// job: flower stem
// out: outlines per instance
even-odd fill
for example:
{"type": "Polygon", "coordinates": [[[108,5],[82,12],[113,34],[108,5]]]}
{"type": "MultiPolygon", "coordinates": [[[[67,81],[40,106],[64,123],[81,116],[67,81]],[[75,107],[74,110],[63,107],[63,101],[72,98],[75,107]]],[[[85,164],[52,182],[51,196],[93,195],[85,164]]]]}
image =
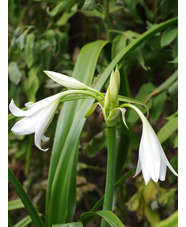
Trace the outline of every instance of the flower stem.
{"type": "MultiPolygon", "coordinates": [[[[114,191],[115,175],[115,155],[116,137],[116,128],[114,127],[108,127],[108,144],[107,163],[107,168],[106,179],[105,194],[104,201],[103,210],[112,210],[113,198],[114,191]]],[[[107,222],[104,220],[102,220],[101,227],[105,227],[109,226],[107,222]]]]}

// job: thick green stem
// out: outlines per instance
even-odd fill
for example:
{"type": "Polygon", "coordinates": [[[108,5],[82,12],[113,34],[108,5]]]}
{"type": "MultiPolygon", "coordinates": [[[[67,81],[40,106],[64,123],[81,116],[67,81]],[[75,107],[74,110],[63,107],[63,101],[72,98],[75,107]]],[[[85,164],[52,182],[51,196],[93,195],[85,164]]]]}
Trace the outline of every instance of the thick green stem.
{"type": "MultiPolygon", "coordinates": [[[[109,127],[108,130],[108,145],[107,164],[107,168],[106,179],[105,194],[104,201],[103,210],[112,210],[113,198],[114,191],[115,175],[115,153],[116,141],[116,137],[115,132],[116,134],[116,128],[114,127],[109,127]]],[[[101,227],[105,227],[109,226],[108,223],[103,220],[102,221],[101,227]]]]}

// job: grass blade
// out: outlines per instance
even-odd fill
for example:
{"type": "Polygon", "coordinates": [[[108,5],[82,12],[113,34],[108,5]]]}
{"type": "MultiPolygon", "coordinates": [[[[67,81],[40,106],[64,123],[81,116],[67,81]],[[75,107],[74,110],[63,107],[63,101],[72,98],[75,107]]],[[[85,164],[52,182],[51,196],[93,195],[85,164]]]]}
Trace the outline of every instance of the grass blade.
{"type": "Polygon", "coordinates": [[[27,210],[35,226],[40,226],[40,227],[44,226],[44,225],[36,209],[32,203],[30,199],[24,190],[22,186],[17,179],[11,170],[8,167],[8,178],[10,182],[14,188],[18,195],[22,201],[22,202],[27,210]]]}
{"type": "Polygon", "coordinates": [[[32,221],[33,220],[29,217],[31,216],[26,216],[26,217],[22,219],[17,223],[13,226],[16,227],[24,227],[28,226],[28,223],[29,225],[32,221]]]}
{"type": "Polygon", "coordinates": [[[24,208],[24,204],[22,203],[21,199],[18,199],[8,202],[8,211],[11,211],[12,210],[24,208]]]}
{"type": "Polygon", "coordinates": [[[93,212],[87,212],[81,215],[80,219],[83,223],[85,226],[89,221],[90,220],[95,217],[98,216],[102,217],[111,227],[124,227],[123,223],[122,223],[116,215],[112,212],[108,210],[101,210],[103,211],[93,212]]]}

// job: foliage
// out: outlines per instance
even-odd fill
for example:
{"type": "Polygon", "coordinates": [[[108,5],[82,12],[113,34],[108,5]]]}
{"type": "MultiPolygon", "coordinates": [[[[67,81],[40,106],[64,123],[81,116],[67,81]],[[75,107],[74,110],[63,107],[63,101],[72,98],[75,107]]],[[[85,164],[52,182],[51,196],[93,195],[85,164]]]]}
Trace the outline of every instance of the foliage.
{"type": "MultiPolygon", "coordinates": [[[[49,70],[63,73],[73,77],[88,85],[105,92],[108,86],[108,79],[112,71],[118,63],[121,76],[121,85],[119,94],[142,102],[149,108],[148,118],[156,132],[168,158],[177,172],[178,122],[178,103],[177,99],[178,81],[178,54],[177,1],[170,0],[156,1],[129,0],[107,1],[83,0],[79,1],[69,0],[58,1],[46,0],[26,1],[18,0],[9,0],[8,4],[9,10],[9,62],[8,67],[9,89],[9,101],[13,98],[17,106],[23,107],[24,103],[37,101],[61,91],[63,88],[46,77],[42,71],[49,70]]],[[[124,128],[119,121],[116,130],[116,179],[126,183],[119,183],[115,192],[114,213],[96,213],[101,204],[98,200],[103,196],[106,165],[105,149],[107,145],[108,132],[98,106],[86,122],[84,116],[94,101],[85,99],[64,102],[57,112],[47,132],[51,140],[43,144],[52,149],[45,153],[37,150],[34,145],[32,136],[17,136],[9,131],[9,153],[10,183],[14,186],[15,190],[10,186],[9,197],[9,226],[32,226],[31,222],[49,226],[82,226],[82,222],[98,215],[111,223],[115,218],[126,225],[137,226],[149,225],[154,226],[167,226],[172,222],[176,227],[177,218],[176,214],[177,206],[177,178],[168,173],[167,183],[161,182],[157,184],[150,182],[146,187],[140,177],[133,178],[129,177],[132,172],[122,179],[123,174],[131,170],[136,164],[141,129],[138,115],[132,110],[126,111],[126,119],[129,129],[124,128]],[[26,205],[18,192],[20,190],[26,198],[26,205]],[[16,190],[21,200],[15,199],[16,190]],[[23,208],[23,204],[27,208],[28,214],[23,208]],[[21,184],[17,183],[15,175],[21,184]],[[80,178],[84,180],[78,184],[80,178]]],[[[11,128],[15,122],[14,116],[9,115],[9,127],[11,128]]],[[[100,218],[91,220],[94,226],[100,226],[100,218]]],[[[138,105],[143,113],[147,113],[147,109],[142,106],[138,105]]]]}

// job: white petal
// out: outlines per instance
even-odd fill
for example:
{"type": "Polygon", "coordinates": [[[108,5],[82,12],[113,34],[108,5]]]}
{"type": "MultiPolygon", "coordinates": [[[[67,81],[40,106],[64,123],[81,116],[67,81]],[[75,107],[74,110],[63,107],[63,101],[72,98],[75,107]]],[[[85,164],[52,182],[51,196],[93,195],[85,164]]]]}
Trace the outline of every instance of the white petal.
{"type": "Polygon", "coordinates": [[[163,161],[162,159],[161,161],[160,170],[159,179],[162,181],[166,180],[165,179],[166,173],[166,169],[167,169],[166,165],[163,161]]]}
{"type": "Polygon", "coordinates": [[[48,76],[53,80],[58,83],[65,87],[75,89],[86,89],[87,87],[86,85],[77,80],[73,78],[60,73],[55,72],[51,71],[44,71],[47,75],[48,76]]]}
{"type": "Polygon", "coordinates": [[[43,151],[47,151],[49,149],[47,148],[45,149],[41,148],[41,137],[43,136],[40,131],[38,131],[35,133],[34,140],[35,144],[39,149],[43,151]]]}
{"type": "Polygon", "coordinates": [[[25,103],[25,105],[27,108],[28,109],[32,108],[32,107],[34,103],[32,102],[27,102],[29,103],[25,103]]]}
{"type": "Polygon", "coordinates": [[[135,174],[133,177],[135,177],[141,172],[141,168],[140,159],[139,157],[138,162],[135,174]]]}
{"type": "Polygon", "coordinates": [[[124,108],[117,108],[121,111],[122,114],[122,118],[123,122],[127,128],[128,128],[127,124],[125,120],[125,115],[126,109],[124,108]]]}
{"type": "Polygon", "coordinates": [[[166,156],[165,155],[164,151],[163,150],[162,148],[161,153],[161,157],[164,162],[170,170],[171,170],[174,175],[178,176],[178,175],[171,165],[170,164],[166,156]]]}
{"type": "Polygon", "coordinates": [[[11,130],[14,134],[19,135],[27,135],[31,134],[35,132],[36,124],[37,126],[37,122],[38,120],[36,115],[36,117],[34,116],[28,116],[30,117],[25,117],[17,122],[12,128],[11,130]]]}
{"type": "Polygon", "coordinates": [[[14,102],[13,99],[12,99],[9,105],[9,108],[11,112],[13,115],[18,117],[25,116],[26,111],[24,111],[17,107],[14,102]]]}
{"type": "Polygon", "coordinates": [[[172,167],[167,159],[160,143],[154,131],[149,123],[141,111],[136,107],[130,104],[129,104],[124,105],[130,107],[133,109],[137,112],[141,119],[143,123],[143,129],[142,136],[140,144],[139,153],[139,162],[141,166],[143,177],[144,175],[144,177],[146,185],[151,177],[157,183],[158,179],[163,180],[165,179],[166,171],[166,165],[177,177],[178,175],[172,167]]]}
{"type": "Polygon", "coordinates": [[[44,134],[43,137],[41,139],[42,141],[47,142],[50,138],[45,136],[44,134]]]}
{"type": "Polygon", "coordinates": [[[46,107],[50,105],[51,103],[56,102],[64,95],[64,92],[60,92],[62,93],[59,93],[55,95],[48,97],[35,103],[31,103],[31,102],[25,104],[28,108],[28,110],[24,112],[26,112],[26,114],[25,116],[30,116],[41,110],[46,107]]]}
{"type": "Polygon", "coordinates": [[[142,174],[146,185],[147,185],[149,181],[151,178],[151,177],[148,172],[144,171],[142,171],[142,174]]]}
{"type": "Polygon", "coordinates": [[[52,120],[55,113],[56,107],[57,109],[58,102],[53,102],[55,103],[51,103],[50,105],[43,109],[42,114],[42,118],[40,118],[40,120],[37,125],[37,127],[35,133],[35,137],[34,142],[35,140],[35,145],[40,149],[44,151],[49,150],[47,149],[42,149],[41,146],[41,140],[45,139],[46,137],[45,138],[44,134],[47,128],[52,120]]]}
{"type": "Polygon", "coordinates": [[[149,174],[153,181],[157,182],[159,177],[160,167],[161,158],[159,148],[156,140],[156,136],[153,130],[148,122],[145,124],[147,125],[143,124],[143,130],[142,137],[140,145],[140,149],[142,149],[141,162],[142,167],[142,171],[144,171],[144,169],[148,169],[149,174]]]}

